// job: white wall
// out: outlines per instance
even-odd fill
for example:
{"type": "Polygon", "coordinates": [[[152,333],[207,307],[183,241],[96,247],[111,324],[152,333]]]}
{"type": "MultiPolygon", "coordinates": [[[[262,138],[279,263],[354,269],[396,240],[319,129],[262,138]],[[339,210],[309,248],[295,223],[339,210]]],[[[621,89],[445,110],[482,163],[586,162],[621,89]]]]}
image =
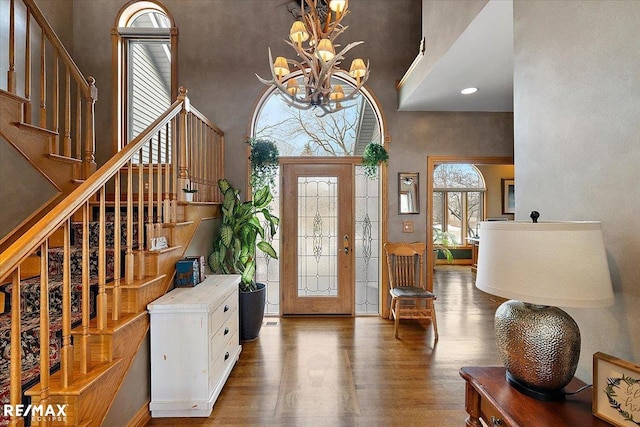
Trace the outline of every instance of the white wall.
{"type": "Polygon", "coordinates": [[[538,210],[545,220],[602,220],[615,296],[615,306],[604,309],[567,309],[581,328],[583,344],[578,376],[587,381],[591,379],[592,353],[601,351],[636,363],[640,362],[640,243],[640,144],[638,140],[640,127],[640,1],[586,1],[514,1],[515,61],[514,84],[514,109],[516,192],[516,219],[527,220],[530,210],[538,210]]]}

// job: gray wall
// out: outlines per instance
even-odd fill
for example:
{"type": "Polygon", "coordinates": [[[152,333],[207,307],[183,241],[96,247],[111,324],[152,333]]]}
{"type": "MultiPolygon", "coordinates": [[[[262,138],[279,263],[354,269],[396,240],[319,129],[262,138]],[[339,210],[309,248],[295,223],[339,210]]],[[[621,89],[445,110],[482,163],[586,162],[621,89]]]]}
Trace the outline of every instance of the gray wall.
{"type": "Polygon", "coordinates": [[[514,96],[516,196],[516,219],[527,219],[528,212],[535,209],[547,220],[602,220],[616,302],[612,308],[567,310],[580,326],[583,341],[578,376],[587,381],[591,378],[592,353],[601,351],[636,363],[640,362],[640,266],[640,229],[639,225],[640,197],[640,146],[638,142],[640,107],[640,3],[633,1],[516,1],[514,5],[515,55],[514,96]]]}
{"type": "MultiPolygon", "coordinates": [[[[509,113],[440,113],[396,112],[397,96],[395,87],[417,54],[421,37],[421,0],[360,0],[350,2],[351,15],[345,21],[349,28],[341,37],[342,43],[363,39],[365,44],[353,49],[354,54],[370,60],[372,74],[367,85],[376,98],[386,118],[387,132],[391,136],[389,172],[389,240],[426,240],[426,163],[428,155],[497,156],[513,156],[513,116],[509,113]],[[405,216],[397,216],[397,173],[402,171],[419,172],[422,190],[420,215],[411,215],[416,230],[410,237],[402,233],[400,225],[405,216]]],[[[265,88],[254,75],[268,76],[268,46],[277,55],[291,55],[292,49],[284,44],[293,17],[286,11],[286,0],[163,0],[164,4],[173,16],[179,31],[179,83],[188,89],[192,103],[226,133],[226,175],[236,188],[246,188],[247,167],[245,138],[248,134],[253,111],[265,88]]],[[[117,14],[126,0],[74,0],[72,13],[62,16],[55,14],[54,28],[63,27],[65,32],[69,30],[69,21],[64,18],[72,19],[72,54],[82,72],[96,77],[99,97],[96,107],[97,162],[102,164],[112,154],[112,81],[111,32],[117,14]]],[[[144,401],[144,395],[129,392],[123,388],[118,399],[144,401]]],[[[45,10],[55,9],[61,0],[38,0],[45,10]]],[[[131,372],[142,381],[146,381],[143,372],[131,372]]]]}

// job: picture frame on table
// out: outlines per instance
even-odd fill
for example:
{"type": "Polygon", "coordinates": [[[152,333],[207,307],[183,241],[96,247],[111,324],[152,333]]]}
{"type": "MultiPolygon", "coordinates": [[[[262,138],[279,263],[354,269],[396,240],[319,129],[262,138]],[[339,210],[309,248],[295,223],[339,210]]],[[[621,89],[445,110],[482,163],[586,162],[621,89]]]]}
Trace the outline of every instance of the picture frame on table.
{"type": "Polygon", "coordinates": [[[512,177],[511,179],[502,179],[502,214],[515,214],[515,181],[512,177]]]}
{"type": "Polygon", "coordinates": [[[617,427],[628,427],[640,425],[640,366],[601,352],[593,354],[593,388],[592,411],[595,416],[617,427]]]}

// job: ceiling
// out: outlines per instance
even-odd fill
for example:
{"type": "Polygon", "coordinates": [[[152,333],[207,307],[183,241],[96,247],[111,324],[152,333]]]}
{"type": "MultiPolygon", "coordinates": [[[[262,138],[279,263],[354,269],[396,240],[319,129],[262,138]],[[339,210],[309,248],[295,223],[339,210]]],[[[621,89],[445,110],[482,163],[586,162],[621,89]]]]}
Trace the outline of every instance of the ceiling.
{"type": "Polygon", "coordinates": [[[509,0],[490,0],[448,50],[429,70],[426,56],[418,57],[404,78],[399,91],[399,111],[468,111],[513,112],[513,3],[509,0]],[[474,95],[463,95],[459,92],[466,87],[475,87],[479,89],[474,95]]]}

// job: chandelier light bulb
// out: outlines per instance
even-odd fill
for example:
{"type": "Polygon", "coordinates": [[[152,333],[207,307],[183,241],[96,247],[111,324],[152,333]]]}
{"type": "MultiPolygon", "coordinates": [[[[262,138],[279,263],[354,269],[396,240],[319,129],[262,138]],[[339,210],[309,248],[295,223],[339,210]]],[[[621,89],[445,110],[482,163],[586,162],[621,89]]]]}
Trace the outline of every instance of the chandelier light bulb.
{"type": "Polygon", "coordinates": [[[294,21],[290,30],[290,38],[292,42],[297,43],[299,48],[301,47],[301,43],[309,39],[309,34],[304,23],[301,21],[294,21]]]}
{"type": "Polygon", "coordinates": [[[288,80],[286,88],[287,91],[292,97],[298,94],[300,90],[299,84],[295,78],[292,78],[288,80]]]}
{"type": "Polygon", "coordinates": [[[338,16],[341,15],[344,10],[346,6],[346,0],[331,0],[329,3],[329,7],[330,9],[338,14],[338,16]]]}
{"type": "Polygon", "coordinates": [[[325,62],[329,61],[335,57],[335,51],[331,40],[327,39],[322,39],[318,44],[317,51],[316,49],[317,56],[325,62]]]}
{"type": "Polygon", "coordinates": [[[290,71],[286,58],[282,57],[277,57],[274,63],[274,71],[276,75],[280,79],[290,73],[290,71]]]}

